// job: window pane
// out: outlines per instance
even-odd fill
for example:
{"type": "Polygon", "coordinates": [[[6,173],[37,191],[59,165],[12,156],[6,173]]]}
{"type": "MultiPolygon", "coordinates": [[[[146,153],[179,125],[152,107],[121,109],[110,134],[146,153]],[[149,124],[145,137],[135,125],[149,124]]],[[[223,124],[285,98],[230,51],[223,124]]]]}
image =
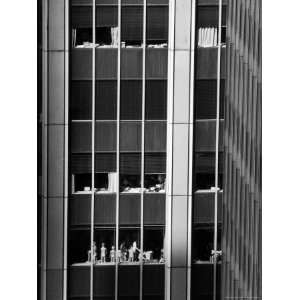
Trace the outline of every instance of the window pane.
{"type": "Polygon", "coordinates": [[[145,119],[148,120],[166,120],[167,116],[167,81],[163,80],[146,80],[145,103],[145,119]]]}
{"type": "Polygon", "coordinates": [[[129,122],[120,122],[120,151],[140,151],[141,149],[141,122],[131,122],[127,121],[129,122]]]}
{"type": "Polygon", "coordinates": [[[123,120],[141,120],[142,118],[142,81],[138,80],[122,80],[121,83],[121,107],[120,118],[123,120]]]}
{"type": "Polygon", "coordinates": [[[117,82],[112,80],[104,80],[102,81],[96,81],[96,85],[95,90],[96,88],[95,109],[96,109],[95,116],[96,120],[116,120],[117,108],[117,82]]]}

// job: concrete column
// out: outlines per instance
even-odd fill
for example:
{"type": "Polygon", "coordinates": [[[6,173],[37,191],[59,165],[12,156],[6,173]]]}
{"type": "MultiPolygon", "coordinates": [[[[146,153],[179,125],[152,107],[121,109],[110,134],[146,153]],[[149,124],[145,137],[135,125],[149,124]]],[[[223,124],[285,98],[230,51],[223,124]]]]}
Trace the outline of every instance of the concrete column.
{"type": "Polygon", "coordinates": [[[168,240],[167,285],[167,299],[176,300],[183,300],[188,298],[189,279],[188,274],[189,224],[189,204],[191,195],[189,193],[189,185],[192,178],[189,177],[189,163],[192,158],[190,155],[190,125],[193,120],[190,120],[190,93],[191,71],[191,57],[195,54],[191,51],[192,13],[192,0],[177,0],[175,1],[170,1],[170,49],[169,62],[168,125],[168,171],[168,194],[167,198],[168,202],[168,209],[167,218],[169,227],[167,236],[168,240]]]}
{"type": "Polygon", "coordinates": [[[64,191],[65,167],[65,126],[68,126],[68,120],[65,120],[65,77],[65,0],[52,0],[50,1],[43,1],[43,15],[42,19],[43,31],[42,56],[43,54],[43,87],[42,112],[43,156],[43,177],[42,208],[43,214],[42,227],[42,263],[41,270],[42,274],[41,287],[41,299],[54,300],[63,300],[64,254],[64,209],[65,195],[64,191]]]}

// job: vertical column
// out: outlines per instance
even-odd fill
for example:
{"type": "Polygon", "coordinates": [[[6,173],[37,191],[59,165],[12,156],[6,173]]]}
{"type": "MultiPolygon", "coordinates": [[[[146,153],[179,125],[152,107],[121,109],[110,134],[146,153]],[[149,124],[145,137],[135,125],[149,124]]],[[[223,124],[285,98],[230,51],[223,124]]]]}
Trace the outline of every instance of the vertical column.
{"type": "Polygon", "coordinates": [[[42,269],[42,299],[63,299],[64,252],[64,213],[65,193],[64,189],[65,169],[65,129],[68,125],[65,114],[65,52],[65,1],[58,0],[43,2],[43,113],[43,175],[44,179],[43,186],[43,247],[42,254],[43,258],[42,269]]]}
{"type": "Polygon", "coordinates": [[[169,72],[168,101],[168,163],[168,187],[167,192],[168,210],[167,214],[168,226],[167,288],[167,299],[178,300],[187,299],[187,290],[188,284],[187,280],[188,268],[188,249],[189,211],[189,204],[191,196],[189,192],[189,183],[191,179],[189,176],[189,160],[191,159],[189,148],[189,135],[191,119],[190,118],[190,86],[191,64],[190,62],[192,53],[191,48],[192,1],[180,0],[170,2],[170,35],[170,39],[169,72]]]}

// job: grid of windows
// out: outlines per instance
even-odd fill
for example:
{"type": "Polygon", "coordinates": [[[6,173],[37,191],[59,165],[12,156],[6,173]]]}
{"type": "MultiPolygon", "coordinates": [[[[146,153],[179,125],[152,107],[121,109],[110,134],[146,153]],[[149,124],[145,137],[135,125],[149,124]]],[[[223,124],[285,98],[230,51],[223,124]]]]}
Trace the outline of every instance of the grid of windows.
{"type": "Polygon", "coordinates": [[[195,58],[194,93],[194,136],[193,177],[192,222],[192,238],[191,255],[192,259],[191,278],[191,299],[220,299],[220,280],[221,258],[220,252],[221,246],[222,216],[223,181],[223,158],[224,86],[225,65],[226,9],[224,4],[220,10],[218,1],[206,1],[198,0],[196,5],[195,58]],[[221,12],[221,24],[219,24],[219,16],[221,12]],[[220,58],[220,64],[217,63],[220,58]]]}
{"type": "Polygon", "coordinates": [[[71,54],[70,107],[70,160],[69,177],[70,187],[68,245],[68,299],[164,299],[165,263],[164,248],[165,220],[166,139],[168,32],[168,1],[142,0],[70,0],[71,11],[70,42],[72,46],[71,54]]]}

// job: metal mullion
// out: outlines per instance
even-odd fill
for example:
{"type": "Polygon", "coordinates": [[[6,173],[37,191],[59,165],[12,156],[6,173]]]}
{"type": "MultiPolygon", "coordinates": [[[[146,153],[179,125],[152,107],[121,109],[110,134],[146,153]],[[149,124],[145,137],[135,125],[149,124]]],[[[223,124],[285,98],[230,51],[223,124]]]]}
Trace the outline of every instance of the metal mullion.
{"type": "Polygon", "coordinates": [[[46,286],[47,276],[46,272],[47,266],[47,221],[48,185],[48,126],[45,125],[48,124],[48,56],[48,47],[48,1],[44,1],[42,8],[42,24],[43,28],[42,37],[42,100],[42,165],[42,175],[43,179],[42,184],[42,214],[41,218],[42,224],[41,251],[41,293],[40,295],[42,299],[46,299],[46,286]]]}
{"type": "Polygon", "coordinates": [[[117,259],[119,247],[119,204],[120,190],[119,186],[120,170],[120,141],[120,87],[121,81],[120,83],[121,69],[121,0],[118,0],[118,24],[119,28],[118,39],[118,47],[117,70],[117,133],[116,140],[117,138],[116,145],[116,164],[117,180],[116,203],[116,217],[115,238],[116,252],[115,277],[115,300],[118,300],[118,264],[117,259]]]}
{"type": "Polygon", "coordinates": [[[222,0],[219,0],[218,33],[218,45],[217,68],[217,100],[216,123],[216,133],[215,156],[215,186],[214,209],[214,249],[213,272],[213,299],[216,300],[217,284],[217,253],[218,249],[217,248],[218,226],[218,174],[219,170],[218,166],[219,162],[219,129],[220,107],[220,80],[221,58],[221,38],[222,16],[222,0]]]}
{"type": "Polygon", "coordinates": [[[142,72],[142,125],[141,133],[142,131],[141,144],[141,210],[140,212],[141,216],[140,223],[141,221],[140,228],[141,237],[140,240],[140,296],[140,300],[144,299],[143,298],[143,262],[144,240],[144,177],[145,145],[145,87],[146,65],[146,30],[147,14],[146,16],[147,10],[147,0],[143,0],[143,42],[142,46],[143,51],[142,72]]]}
{"type": "Polygon", "coordinates": [[[68,249],[68,194],[69,166],[69,113],[69,41],[69,0],[65,0],[65,33],[65,52],[64,83],[64,109],[65,117],[64,138],[64,158],[65,162],[64,169],[64,257],[63,286],[63,299],[67,300],[67,263],[68,255],[67,257],[68,249]]]}
{"type": "Polygon", "coordinates": [[[92,16],[93,37],[92,58],[92,175],[91,173],[92,179],[92,184],[91,207],[91,225],[90,234],[91,232],[90,238],[91,254],[90,277],[90,300],[93,300],[93,270],[94,266],[93,262],[94,256],[94,249],[93,245],[94,239],[94,213],[95,191],[95,153],[95,54],[96,48],[95,50],[96,38],[96,5],[95,0],[93,0],[92,5],[93,3],[92,16]]]}
{"type": "Polygon", "coordinates": [[[191,300],[191,275],[192,253],[192,222],[193,182],[193,152],[194,120],[194,85],[195,73],[194,69],[195,57],[196,21],[196,1],[192,1],[191,12],[191,29],[190,42],[191,40],[190,49],[190,80],[189,103],[189,164],[188,169],[189,167],[188,198],[188,244],[187,281],[187,300],[191,300]]]}
{"type": "Polygon", "coordinates": [[[167,146],[166,165],[167,169],[166,180],[166,205],[165,203],[166,212],[165,217],[166,217],[165,246],[164,244],[165,250],[165,299],[167,300],[171,298],[171,260],[172,222],[172,190],[173,156],[173,119],[174,111],[173,113],[174,79],[174,60],[175,31],[175,0],[169,0],[169,20],[168,47],[168,70],[167,93],[167,146]]]}

